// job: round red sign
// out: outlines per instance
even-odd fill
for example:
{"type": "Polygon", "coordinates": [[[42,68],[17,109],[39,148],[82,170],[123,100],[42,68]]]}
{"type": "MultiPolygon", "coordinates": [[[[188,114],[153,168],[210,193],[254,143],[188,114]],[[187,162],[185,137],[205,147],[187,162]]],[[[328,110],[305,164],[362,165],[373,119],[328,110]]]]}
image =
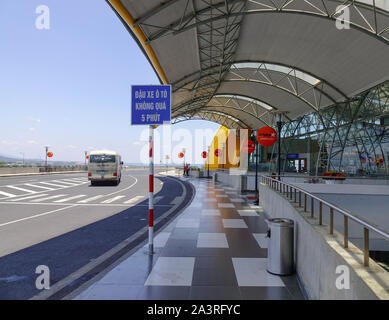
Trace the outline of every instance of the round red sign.
{"type": "Polygon", "coordinates": [[[260,144],[265,147],[272,146],[277,140],[277,132],[271,127],[263,127],[257,131],[257,139],[259,143],[260,144]]]}
{"type": "Polygon", "coordinates": [[[222,150],[218,149],[216,149],[214,153],[216,157],[218,157],[222,154],[222,150]]]}
{"type": "Polygon", "coordinates": [[[49,157],[53,157],[53,153],[52,152],[48,152],[47,155],[49,157]]]}
{"type": "Polygon", "coordinates": [[[202,158],[206,159],[205,158],[207,157],[207,153],[208,152],[204,151],[202,153],[202,158]]]}
{"type": "Polygon", "coordinates": [[[255,143],[251,140],[247,140],[243,142],[242,146],[242,150],[244,153],[248,153],[248,154],[252,153],[255,149],[255,143]]]}
{"type": "Polygon", "coordinates": [[[184,157],[184,153],[180,152],[178,155],[179,158],[183,158],[184,157]]]}

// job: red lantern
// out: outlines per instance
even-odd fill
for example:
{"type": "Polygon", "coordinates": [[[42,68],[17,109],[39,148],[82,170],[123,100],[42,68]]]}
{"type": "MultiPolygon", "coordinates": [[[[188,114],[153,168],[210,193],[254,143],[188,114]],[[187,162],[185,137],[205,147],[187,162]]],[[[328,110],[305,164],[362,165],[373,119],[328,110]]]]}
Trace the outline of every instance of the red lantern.
{"type": "Polygon", "coordinates": [[[277,138],[277,132],[271,127],[263,127],[257,131],[257,139],[260,145],[267,147],[271,146],[276,142],[277,138]]]}
{"type": "Polygon", "coordinates": [[[251,140],[247,140],[243,142],[242,146],[242,150],[244,153],[248,153],[248,154],[252,153],[255,149],[255,143],[251,140]]]}
{"type": "Polygon", "coordinates": [[[204,151],[202,153],[202,158],[205,158],[203,159],[207,158],[207,153],[208,152],[204,151]]]}
{"type": "Polygon", "coordinates": [[[48,152],[47,155],[49,158],[53,157],[53,153],[52,152],[48,152]]]}
{"type": "Polygon", "coordinates": [[[221,156],[222,152],[222,150],[218,149],[216,149],[214,153],[216,157],[217,157],[221,156]]]}
{"type": "Polygon", "coordinates": [[[179,158],[183,158],[184,157],[184,153],[182,152],[181,151],[178,155],[179,158]]]}

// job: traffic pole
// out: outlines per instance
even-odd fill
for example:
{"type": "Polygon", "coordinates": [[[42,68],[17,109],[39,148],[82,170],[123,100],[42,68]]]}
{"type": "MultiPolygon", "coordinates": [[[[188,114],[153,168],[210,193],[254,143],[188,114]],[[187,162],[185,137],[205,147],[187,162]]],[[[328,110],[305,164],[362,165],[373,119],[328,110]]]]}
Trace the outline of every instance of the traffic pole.
{"type": "Polygon", "coordinates": [[[48,152],[48,146],[45,146],[45,172],[49,171],[48,170],[47,154],[48,152]]]}
{"type": "Polygon", "coordinates": [[[154,216],[153,218],[154,210],[153,192],[154,190],[154,166],[153,159],[154,161],[153,152],[154,128],[151,124],[149,127],[149,254],[153,254],[154,253],[153,248],[153,234],[154,216]]]}
{"type": "Polygon", "coordinates": [[[279,119],[277,123],[278,135],[278,149],[277,166],[278,176],[278,180],[281,181],[281,139],[282,121],[282,115],[280,112],[279,117],[279,119]]]}
{"type": "Polygon", "coordinates": [[[208,165],[207,176],[209,179],[209,172],[210,158],[210,147],[208,147],[208,165]]]}

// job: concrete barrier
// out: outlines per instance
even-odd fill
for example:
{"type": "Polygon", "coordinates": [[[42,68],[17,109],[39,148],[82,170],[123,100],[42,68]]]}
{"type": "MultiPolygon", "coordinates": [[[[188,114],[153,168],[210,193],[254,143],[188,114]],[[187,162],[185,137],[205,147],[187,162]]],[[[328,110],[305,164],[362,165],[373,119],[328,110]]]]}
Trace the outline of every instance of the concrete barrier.
{"type": "Polygon", "coordinates": [[[42,171],[42,168],[36,168],[38,167],[30,168],[16,167],[14,168],[0,168],[0,177],[16,176],[31,175],[51,174],[74,173],[79,173],[86,172],[86,170],[79,170],[81,169],[77,167],[63,168],[55,168],[55,170],[52,170],[48,172],[42,171]]]}
{"type": "Polygon", "coordinates": [[[368,267],[363,267],[363,252],[349,241],[349,249],[343,248],[343,236],[336,231],[330,236],[327,225],[319,226],[317,217],[311,218],[309,213],[305,213],[295,204],[263,184],[259,184],[260,201],[267,214],[272,217],[288,218],[295,221],[295,257],[296,271],[299,279],[304,287],[309,299],[389,299],[389,273],[371,259],[368,267]],[[350,287],[346,289],[338,289],[336,283],[343,274],[337,273],[340,267],[349,270],[349,281],[350,287]]]}
{"type": "Polygon", "coordinates": [[[14,168],[0,168],[0,175],[5,174],[12,174],[29,173],[39,173],[39,168],[22,168],[16,167],[14,168]]]}
{"type": "Polygon", "coordinates": [[[231,174],[227,171],[218,171],[214,176],[214,182],[219,182],[230,187],[231,187],[239,192],[246,190],[246,176],[242,175],[233,175],[231,174]]]}

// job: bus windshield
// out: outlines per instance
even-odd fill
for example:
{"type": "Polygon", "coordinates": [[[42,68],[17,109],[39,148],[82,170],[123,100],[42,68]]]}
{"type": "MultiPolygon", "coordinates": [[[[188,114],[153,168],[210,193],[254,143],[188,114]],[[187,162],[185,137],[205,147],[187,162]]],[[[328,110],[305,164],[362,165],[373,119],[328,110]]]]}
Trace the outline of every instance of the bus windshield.
{"type": "Polygon", "coordinates": [[[90,158],[90,163],[114,163],[115,161],[115,156],[113,155],[91,155],[90,158]]]}

